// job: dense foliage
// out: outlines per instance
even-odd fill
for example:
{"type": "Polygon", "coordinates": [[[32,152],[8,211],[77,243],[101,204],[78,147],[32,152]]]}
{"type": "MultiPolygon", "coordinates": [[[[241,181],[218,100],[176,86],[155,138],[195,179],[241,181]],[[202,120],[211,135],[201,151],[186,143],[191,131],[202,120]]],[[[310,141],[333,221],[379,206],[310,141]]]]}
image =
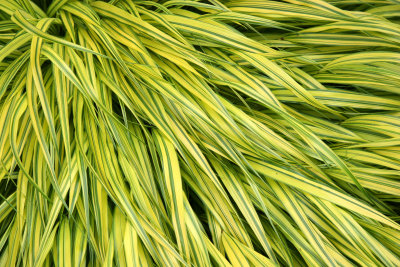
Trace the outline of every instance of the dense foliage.
{"type": "Polygon", "coordinates": [[[400,1],[396,0],[220,0],[170,0],[52,1],[0,0],[0,266],[321,266],[400,266],[400,1]]]}

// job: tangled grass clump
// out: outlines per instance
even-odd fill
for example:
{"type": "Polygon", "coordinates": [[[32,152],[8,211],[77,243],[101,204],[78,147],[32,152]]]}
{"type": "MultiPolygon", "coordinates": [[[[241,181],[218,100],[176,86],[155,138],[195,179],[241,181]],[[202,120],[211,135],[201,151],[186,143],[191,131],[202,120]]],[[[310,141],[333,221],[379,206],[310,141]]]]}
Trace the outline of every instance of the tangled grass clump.
{"type": "Polygon", "coordinates": [[[330,266],[400,266],[400,0],[170,0],[54,1],[0,0],[0,266],[330,266]]]}

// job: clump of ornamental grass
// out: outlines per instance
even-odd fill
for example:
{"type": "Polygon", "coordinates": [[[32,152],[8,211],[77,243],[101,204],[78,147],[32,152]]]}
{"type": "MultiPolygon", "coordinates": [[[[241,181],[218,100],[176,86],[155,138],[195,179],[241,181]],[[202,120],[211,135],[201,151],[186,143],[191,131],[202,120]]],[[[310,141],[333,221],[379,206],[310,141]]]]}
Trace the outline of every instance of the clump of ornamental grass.
{"type": "Polygon", "coordinates": [[[181,1],[171,0],[52,1],[0,0],[0,266],[377,266],[400,266],[400,96],[400,2],[392,0],[284,0],[181,1]]]}

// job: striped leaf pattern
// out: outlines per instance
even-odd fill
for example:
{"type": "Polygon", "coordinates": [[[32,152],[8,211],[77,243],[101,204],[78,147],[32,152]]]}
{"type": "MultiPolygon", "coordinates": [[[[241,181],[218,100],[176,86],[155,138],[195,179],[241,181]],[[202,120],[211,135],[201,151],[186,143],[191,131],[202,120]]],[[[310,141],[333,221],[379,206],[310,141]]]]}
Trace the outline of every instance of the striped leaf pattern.
{"type": "Polygon", "coordinates": [[[118,0],[102,1],[82,0],[0,0],[0,266],[366,266],[400,266],[400,0],[170,0],[148,1],[118,0]]]}

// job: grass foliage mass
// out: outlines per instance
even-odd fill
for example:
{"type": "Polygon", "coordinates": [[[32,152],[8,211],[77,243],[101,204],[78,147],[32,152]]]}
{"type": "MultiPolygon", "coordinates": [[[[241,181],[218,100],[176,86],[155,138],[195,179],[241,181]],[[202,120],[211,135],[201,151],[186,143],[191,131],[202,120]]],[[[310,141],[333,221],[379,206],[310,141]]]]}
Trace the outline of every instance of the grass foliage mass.
{"type": "Polygon", "coordinates": [[[400,266],[400,0],[113,0],[109,1],[43,0],[0,0],[0,266],[340,266],[400,266]]]}

